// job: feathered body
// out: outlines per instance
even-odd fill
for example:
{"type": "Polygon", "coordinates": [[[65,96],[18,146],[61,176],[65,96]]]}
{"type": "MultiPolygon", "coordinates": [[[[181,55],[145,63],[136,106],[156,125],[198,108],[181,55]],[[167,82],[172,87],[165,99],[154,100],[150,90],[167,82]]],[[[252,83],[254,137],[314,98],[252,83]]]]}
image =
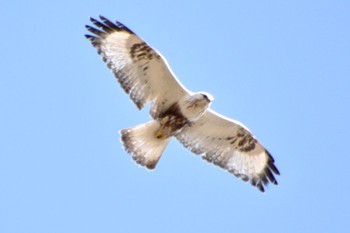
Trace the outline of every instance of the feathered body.
{"type": "Polygon", "coordinates": [[[176,102],[163,112],[153,121],[131,128],[121,130],[121,136],[125,149],[132,154],[133,158],[137,163],[150,169],[154,169],[169,141],[171,137],[177,135],[184,128],[202,116],[207,109],[210,103],[209,98],[204,94],[198,93],[196,94],[190,95],[183,98],[178,102],[176,102]]]}

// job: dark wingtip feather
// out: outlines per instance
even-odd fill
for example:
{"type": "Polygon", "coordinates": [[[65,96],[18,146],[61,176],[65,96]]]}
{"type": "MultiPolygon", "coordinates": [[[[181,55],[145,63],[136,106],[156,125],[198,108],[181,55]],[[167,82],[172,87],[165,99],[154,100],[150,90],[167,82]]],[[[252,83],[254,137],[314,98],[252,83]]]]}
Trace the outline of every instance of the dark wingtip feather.
{"type": "Polygon", "coordinates": [[[99,44],[99,38],[91,35],[86,34],[85,37],[85,38],[89,40],[94,47],[98,46],[99,44]]]}
{"type": "Polygon", "coordinates": [[[83,35],[88,39],[93,42],[94,41],[98,39],[98,38],[92,35],[87,34],[83,35]]]}
{"type": "Polygon", "coordinates": [[[270,170],[271,169],[266,169],[265,174],[269,181],[274,184],[277,185],[277,182],[274,176],[270,170]]]}
{"type": "Polygon", "coordinates": [[[276,175],[280,175],[280,172],[279,171],[272,161],[270,161],[272,160],[268,161],[267,165],[269,169],[271,169],[276,175]]]}
{"type": "Polygon", "coordinates": [[[265,191],[264,187],[261,182],[258,182],[256,185],[256,186],[259,190],[260,191],[264,193],[265,191]]]}
{"type": "Polygon", "coordinates": [[[264,175],[261,179],[264,185],[267,186],[269,183],[269,181],[266,175],[264,175]]]}
{"type": "Polygon", "coordinates": [[[99,18],[102,20],[107,20],[108,22],[108,19],[102,15],[99,15],[99,18]]]}
{"type": "Polygon", "coordinates": [[[91,17],[89,18],[92,23],[97,22],[98,22],[95,18],[91,17]]]}
{"type": "Polygon", "coordinates": [[[84,26],[86,27],[86,29],[92,33],[101,37],[103,37],[106,33],[102,31],[88,25],[84,26]]]}
{"type": "Polygon", "coordinates": [[[99,16],[101,20],[102,20],[105,25],[111,28],[116,30],[120,30],[121,29],[117,26],[119,25],[114,24],[113,22],[101,15],[99,16]]]}
{"type": "Polygon", "coordinates": [[[269,152],[270,151],[265,150],[265,151],[268,156],[267,166],[277,175],[280,175],[280,173],[276,166],[274,164],[275,161],[273,157],[269,152]]]}

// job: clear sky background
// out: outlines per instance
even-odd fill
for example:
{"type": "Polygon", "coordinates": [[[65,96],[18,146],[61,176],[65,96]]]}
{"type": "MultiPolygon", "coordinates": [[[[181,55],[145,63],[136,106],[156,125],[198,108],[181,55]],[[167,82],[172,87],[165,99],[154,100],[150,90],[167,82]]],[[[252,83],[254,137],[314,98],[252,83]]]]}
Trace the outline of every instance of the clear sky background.
{"type": "Polygon", "coordinates": [[[0,1],[1,35],[0,60],[0,233],[92,232],[153,232],[270,232],[350,232],[349,130],[350,124],[350,1],[313,0],[307,1],[166,1],[43,1],[0,1]],[[218,168],[193,155],[174,140],[166,150],[155,171],[151,172],[137,166],[122,148],[118,130],[149,121],[148,108],[139,112],[122,90],[95,50],[84,37],[90,16],[96,17],[100,14],[124,23],[164,55],[183,84],[192,91],[207,91],[215,97],[212,108],[226,116],[243,122],[271,152],[281,173],[278,179],[280,186],[270,186],[265,194],[218,168]]]}

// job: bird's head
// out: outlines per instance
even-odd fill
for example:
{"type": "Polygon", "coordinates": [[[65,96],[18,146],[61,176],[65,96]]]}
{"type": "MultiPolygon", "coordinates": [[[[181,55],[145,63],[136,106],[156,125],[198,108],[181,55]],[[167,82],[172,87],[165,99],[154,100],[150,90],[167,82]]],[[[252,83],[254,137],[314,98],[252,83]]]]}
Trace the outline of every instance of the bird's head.
{"type": "Polygon", "coordinates": [[[202,92],[198,92],[186,97],[182,103],[180,103],[182,113],[191,121],[198,119],[198,118],[204,114],[204,113],[208,108],[213,99],[213,98],[210,94],[202,92]]]}

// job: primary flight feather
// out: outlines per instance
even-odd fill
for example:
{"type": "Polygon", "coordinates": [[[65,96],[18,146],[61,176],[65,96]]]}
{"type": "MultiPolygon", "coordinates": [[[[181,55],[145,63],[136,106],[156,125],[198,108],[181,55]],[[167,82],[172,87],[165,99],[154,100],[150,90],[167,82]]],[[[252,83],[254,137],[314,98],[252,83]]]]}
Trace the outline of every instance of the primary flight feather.
{"type": "Polygon", "coordinates": [[[206,160],[226,170],[245,181],[249,182],[263,192],[265,187],[270,183],[277,185],[275,177],[279,172],[274,163],[274,159],[270,154],[257,140],[244,125],[238,122],[222,116],[209,108],[213,98],[207,93],[192,93],[181,85],[160,53],[150,46],[132,31],[118,21],[114,22],[110,21],[101,15],[99,20],[90,18],[95,27],[85,26],[93,35],[86,35],[111,70],[122,87],[140,110],[149,102],[152,104],[150,114],[154,120],[131,128],[121,130],[121,138],[125,149],[137,163],[150,169],[154,169],[169,141],[173,136],[187,148],[196,154],[200,155],[206,160]]]}

